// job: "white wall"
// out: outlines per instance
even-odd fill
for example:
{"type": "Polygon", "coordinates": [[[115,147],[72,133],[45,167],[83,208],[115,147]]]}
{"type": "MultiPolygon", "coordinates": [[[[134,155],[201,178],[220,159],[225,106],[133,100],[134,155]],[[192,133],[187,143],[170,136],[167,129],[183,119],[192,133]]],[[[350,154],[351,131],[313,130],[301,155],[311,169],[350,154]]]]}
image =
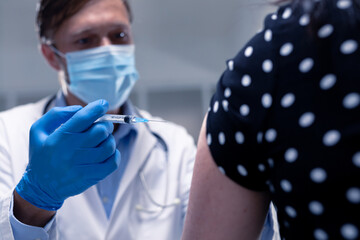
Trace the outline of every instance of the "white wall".
{"type": "MultiPolygon", "coordinates": [[[[132,4],[135,18],[133,29],[137,46],[137,59],[138,67],[141,77],[135,88],[132,98],[137,105],[165,118],[186,126],[191,134],[196,138],[205,111],[216,83],[225,67],[225,61],[234,56],[252,35],[261,27],[265,14],[274,10],[263,0],[183,0],[179,1],[171,0],[132,0],[132,4]]],[[[44,96],[55,93],[58,87],[56,74],[44,61],[37,48],[37,37],[35,31],[35,9],[37,0],[0,0],[0,111],[21,104],[39,99],[44,96]]]]}

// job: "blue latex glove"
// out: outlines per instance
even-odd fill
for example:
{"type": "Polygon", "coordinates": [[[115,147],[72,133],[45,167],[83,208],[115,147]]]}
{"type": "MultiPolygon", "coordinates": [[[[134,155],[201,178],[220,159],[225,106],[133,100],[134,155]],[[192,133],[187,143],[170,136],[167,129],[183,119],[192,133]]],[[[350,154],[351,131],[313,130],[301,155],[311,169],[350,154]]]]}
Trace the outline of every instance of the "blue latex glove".
{"type": "Polygon", "coordinates": [[[114,138],[111,133],[113,132],[113,123],[101,122],[94,123],[94,121],[105,114],[108,109],[108,103],[104,100],[99,100],[89,104],[83,108],[80,106],[72,106],[61,108],[54,108],[32,125],[30,133],[29,163],[23,176],[16,188],[16,190],[20,196],[32,204],[42,209],[54,211],[60,208],[66,198],[79,194],[106,177],[118,167],[120,162],[120,153],[116,148],[116,144],[114,138]]]}

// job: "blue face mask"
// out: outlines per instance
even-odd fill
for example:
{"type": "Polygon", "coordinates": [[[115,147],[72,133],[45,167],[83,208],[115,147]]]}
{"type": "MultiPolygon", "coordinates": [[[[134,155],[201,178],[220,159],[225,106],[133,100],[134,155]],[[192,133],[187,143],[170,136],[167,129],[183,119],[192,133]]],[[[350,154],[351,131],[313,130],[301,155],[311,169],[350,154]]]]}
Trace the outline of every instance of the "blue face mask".
{"type": "Polygon", "coordinates": [[[109,109],[112,110],[119,108],[128,98],[134,85],[138,79],[138,74],[135,67],[135,60],[134,53],[135,49],[134,45],[109,45],[63,54],[53,47],[52,48],[55,52],[66,59],[67,67],[67,72],[70,82],[68,85],[64,78],[64,82],[72,93],[81,100],[87,103],[100,99],[106,99],[109,103],[109,109]]]}

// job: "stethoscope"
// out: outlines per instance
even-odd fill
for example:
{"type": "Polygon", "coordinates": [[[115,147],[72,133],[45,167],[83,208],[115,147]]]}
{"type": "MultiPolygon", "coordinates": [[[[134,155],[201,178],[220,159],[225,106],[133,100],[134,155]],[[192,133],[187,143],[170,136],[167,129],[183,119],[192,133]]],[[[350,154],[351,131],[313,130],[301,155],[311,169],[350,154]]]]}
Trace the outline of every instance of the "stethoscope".
{"type": "MultiPolygon", "coordinates": [[[[162,148],[165,154],[166,166],[166,191],[165,196],[163,202],[156,201],[151,192],[146,180],[144,173],[144,169],[149,159],[149,155],[147,158],[140,169],[139,168],[138,174],[141,184],[145,192],[151,203],[157,207],[155,208],[147,208],[139,204],[135,205],[135,210],[150,213],[158,213],[162,212],[166,208],[173,207],[179,205],[181,202],[180,198],[176,197],[169,203],[167,198],[169,191],[169,170],[168,148],[166,143],[162,137],[158,134],[152,131],[148,123],[144,123],[149,132],[156,138],[158,143],[162,148]]],[[[47,112],[52,104],[56,98],[56,94],[47,101],[43,110],[43,116],[47,112]]],[[[140,117],[142,117],[140,112],[136,108],[136,114],[140,117]]]]}
{"type": "MultiPolygon", "coordinates": [[[[168,203],[167,199],[169,187],[169,172],[170,172],[168,168],[169,167],[168,160],[168,150],[167,145],[162,137],[160,136],[156,133],[152,131],[151,130],[147,123],[145,123],[147,128],[157,140],[157,142],[161,145],[166,156],[165,158],[166,160],[166,191],[163,202],[161,204],[160,202],[155,200],[155,199],[151,194],[149,187],[145,178],[143,169],[144,169],[149,158],[148,156],[147,159],[144,163],[142,167],[140,169],[138,173],[142,186],[144,189],[146,194],[149,199],[156,207],[157,208],[152,209],[146,208],[139,204],[138,203],[135,207],[136,210],[145,212],[150,213],[158,213],[162,211],[162,210],[166,208],[175,206],[180,204],[181,200],[178,198],[176,198],[169,203],[168,203]]],[[[137,111],[138,116],[142,117],[141,116],[141,114],[137,111]]]]}

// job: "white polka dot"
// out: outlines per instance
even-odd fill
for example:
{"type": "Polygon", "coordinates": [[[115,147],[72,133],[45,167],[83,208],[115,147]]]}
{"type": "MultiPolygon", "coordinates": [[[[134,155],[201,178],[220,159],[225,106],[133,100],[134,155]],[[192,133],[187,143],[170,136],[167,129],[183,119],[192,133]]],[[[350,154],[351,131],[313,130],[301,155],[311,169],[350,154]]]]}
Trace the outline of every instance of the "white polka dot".
{"type": "Polygon", "coordinates": [[[237,133],[236,131],[235,138],[236,142],[239,144],[243,144],[245,139],[245,138],[242,132],[238,131],[237,133]]]}
{"type": "Polygon", "coordinates": [[[308,127],[312,125],[315,119],[315,115],[313,113],[309,112],[306,113],[305,113],[300,117],[299,121],[299,125],[304,128],[308,127]]]}
{"type": "Polygon", "coordinates": [[[282,17],[283,19],[287,19],[291,16],[292,12],[292,9],[290,8],[286,8],[284,12],[283,13],[282,17]]]}
{"type": "Polygon", "coordinates": [[[339,141],[341,137],[341,135],[339,131],[335,130],[329,130],[323,137],[323,144],[328,147],[336,145],[339,141]]]}
{"type": "Polygon", "coordinates": [[[262,65],[263,71],[267,73],[271,72],[273,68],[273,64],[271,60],[268,59],[264,61],[262,65]]]}
{"type": "Polygon", "coordinates": [[[268,93],[267,93],[263,95],[262,98],[262,104],[264,108],[269,108],[271,106],[272,102],[272,98],[270,94],[268,93]]]}
{"type": "Polygon", "coordinates": [[[224,175],[226,174],[224,168],[222,167],[218,167],[219,171],[224,175]]]}
{"type": "Polygon", "coordinates": [[[271,168],[274,167],[274,160],[271,158],[269,158],[268,161],[268,163],[271,168]]]}
{"type": "Polygon", "coordinates": [[[327,175],[324,169],[320,168],[316,168],[314,169],[310,172],[310,176],[311,180],[315,182],[316,183],[321,183],[325,181],[327,177],[327,175]]]}
{"type": "Polygon", "coordinates": [[[341,232],[342,236],[346,239],[357,239],[359,234],[358,230],[355,225],[350,224],[346,224],[341,227],[341,232]]]}
{"type": "Polygon", "coordinates": [[[228,111],[228,107],[229,103],[227,100],[223,100],[222,103],[223,108],[226,113],[228,111]]]}
{"type": "Polygon", "coordinates": [[[271,19],[273,20],[277,20],[277,15],[276,14],[272,14],[271,19]]]}
{"type": "Polygon", "coordinates": [[[335,75],[333,74],[328,74],[326,75],[321,79],[320,84],[320,88],[323,90],[327,90],[333,87],[336,82],[336,80],[337,80],[335,75]]]}
{"type": "Polygon", "coordinates": [[[360,202],[360,189],[356,187],[352,187],[354,188],[350,188],[346,193],[346,196],[349,201],[354,204],[359,204],[360,202]]]}
{"type": "Polygon", "coordinates": [[[262,142],[263,137],[263,133],[262,132],[258,132],[257,137],[257,142],[260,143],[262,142]]]}
{"type": "Polygon", "coordinates": [[[346,55],[354,53],[357,49],[358,47],[358,43],[354,40],[348,40],[344,42],[343,42],[340,47],[340,51],[344,54],[346,54],[346,55]]]}
{"type": "Polygon", "coordinates": [[[219,102],[217,101],[215,101],[213,107],[213,111],[215,114],[218,110],[219,106],[219,102]]]}
{"type": "Polygon", "coordinates": [[[295,218],[297,216],[297,212],[296,211],[293,207],[289,206],[287,206],[286,205],[285,210],[289,217],[290,216],[291,218],[295,218]]]}
{"type": "Polygon", "coordinates": [[[360,103],[360,95],[357,93],[351,93],[347,95],[346,95],[344,99],[343,100],[343,106],[348,109],[352,109],[357,107],[360,103]]]}
{"type": "Polygon", "coordinates": [[[285,43],[280,49],[280,55],[282,56],[286,56],[290,55],[293,50],[293,44],[291,43],[285,43]]]}
{"type": "Polygon", "coordinates": [[[228,67],[230,71],[233,71],[234,67],[234,62],[235,61],[232,60],[228,61],[228,67]]]}
{"type": "Polygon", "coordinates": [[[220,132],[218,136],[218,140],[221,145],[224,145],[225,143],[225,134],[222,132],[220,132]]]}
{"type": "Polygon", "coordinates": [[[244,87],[248,87],[251,83],[251,77],[248,75],[244,75],[242,78],[241,82],[244,87]]]}
{"type": "Polygon", "coordinates": [[[280,183],[280,185],[284,192],[291,192],[292,190],[292,184],[287,180],[281,180],[280,183]]]}
{"type": "Polygon", "coordinates": [[[270,42],[272,39],[272,31],[269,29],[265,31],[264,37],[265,41],[270,42]]]}
{"type": "Polygon", "coordinates": [[[305,73],[309,72],[312,68],[314,64],[314,63],[313,59],[309,58],[304,59],[302,62],[301,62],[299,66],[299,70],[303,73],[305,73]]]}
{"type": "Polygon", "coordinates": [[[294,148],[290,148],[285,152],[284,157],[287,162],[291,163],[297,160],[298,156],[298,151],[294,148]]]}
{"type": "Polygon", "coordinates": [[[356,152],[358,153],[354,153],[356,154],[354,155],[352,160],[354,165],[358,167],[360,167],[360,152],[356,152]]]}
{"type": "Polygon", "coordinates": [[[320,229],[315,229],[314,234],[315,239],[318,240],[326,240],[328,239],[328,235],[327,234],[324,230],[320,229]]]}
{"type": "Polygon", "coordinates": [[[245,176],[249,175],[248,174],[248,173],[245,167],[241,165],[239,165],[238,164],[237,169],[240,175],[245,176]]]}
{"type": "Polygon", "coordinates": [[[310,22],[310,16],[309,14],[305,14],[299,19],[299,23],[301,26],[305,26],[309,24],[310,22]]]}
{"type": "Polygon", "coordinates": [[[263,164],[259,164],[258,167],[259,171],[264,172],[266,169],[265,165],[263,164]]]}
{"type": "Polygon", "coordinates": [[[323,26],[319,29],[318,33],[318,37],[321,38],[326,38],[330,36],[333,32],[334,29],[332,25],[331,24],[327,24],[323,26]]]}
{"type": "Polygon", "coordinates": [[[250,57],[252,55],[253,51],[253,47],[251,46],[250,46],[246,48],[245,51],[244,55],[247,57],[250,57]]]}
{"type": "Polygon", "coordinates": [[[267,130],[265,134],[265,138],[268,142],[272,142],[275,141],[276,137],[277,137],[277,133],[275,129],[270,129],[268,130],[267,130]]]}
{"type": "Polygon", "coordinates": [[[209,107],[208,110],[209,113],[211,111],[211,107],[209,107]]]}
{"type": "Polygon", "coordinates": [[[291,106],[295,101],[295,95],[292,93],[288,93],[282,97],[281,102],[282,107],[287,108],[291,106]]]}
{"type": "Polygon", "coordinates": [[[226,88],[224,92],[224,96],[225,98],[229,98],[231,95],[231,89],[230,88],[226,88]]]}
{"type": "Polygon", "coordinates": [[[212,138],[210,132],[207,136],[207,144],[210,146],[212,142],[212,138]]]}
{"type": "Polygon", "coordinates": [[[312,214],[317,215],[321,215],[323,213],[324,209],[323,205],[319,202],[317,201],[313,201],[309,203],[309,209],[312,214]]]}
{"type": "Polygon", "coordinates": [[[339,0],[337,3],[337,7],[340,9],[346,9],[350,7],[351,7],[352,3],[352,1],[350,0],[339,0]]]}
{"type": "Polygon", "coordinates": [[[250,113],[250,109],[248,105],[244,104],[240,106],[240,113],[242,116],[246,116],[250,113]]]}

